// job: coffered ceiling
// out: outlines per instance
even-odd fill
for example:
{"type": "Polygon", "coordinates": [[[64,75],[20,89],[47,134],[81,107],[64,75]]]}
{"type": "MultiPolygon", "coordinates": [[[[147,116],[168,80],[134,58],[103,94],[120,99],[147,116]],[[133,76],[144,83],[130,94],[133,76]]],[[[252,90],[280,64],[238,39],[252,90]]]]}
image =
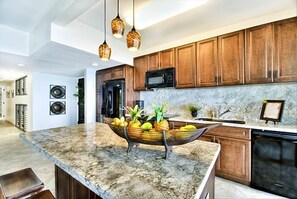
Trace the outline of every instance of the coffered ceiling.
{"type": "MultiPolygon", "coordinates": [[[[199,0],[135,0],[136,22],[136,28],[141,27],[144,21],[153,21],[151,25],[140,30],[142,37],[142,45],[140,51],[136,54],[130,53],[126,48],[125,37],[118,40],[111,37],[110,22],[117,14],[116,6],[117,0],[107,0],[107,41],[112,49],[112,60],[107,62],[100,61],[97,54],[98,47],[103,41],[103,0],[0,0],[0,80],[18,78],[4,75],[9,71],[16,70],[25,72],[40,72],[78,77],[83,75],[83,70],[87,67],[98,69],[112,66],[122,63],[131,63],[134,56],[150,52],[156,49],[169,48],[183,42],[205,37],[214,35],[218,32],[224,32],[225,27],[237,25],[239,27],[243,22],[248,25],[250,20],[257,19],[268,22],[274,17],[266,17],[271,15],[280,19],[297,15],[297,0],[209,0],[198,6],[199,0]],[[17,64],[22,62],[25,66],[21,69],[17,64]],[[91,66],[95,62],[99,66],[91,66]]],[[[120,15],[123,20],[132,16],[132,0],[120,0],[120,15]]],[[[130,24],[126,23],[126,34],[131,28],[130,24]]]]}

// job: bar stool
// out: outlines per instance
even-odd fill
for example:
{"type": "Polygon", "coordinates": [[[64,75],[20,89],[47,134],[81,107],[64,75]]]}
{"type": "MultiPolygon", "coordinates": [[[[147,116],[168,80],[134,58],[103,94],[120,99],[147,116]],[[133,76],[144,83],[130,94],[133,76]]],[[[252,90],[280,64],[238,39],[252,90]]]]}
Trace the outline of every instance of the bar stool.
{"type": "Polygon", "coordinates": [[[55,199],[51,192],[49,190],[45,190],[40,192],[39,192],[36,194],[32,195],[28,198],[26,199],[55,199]]]}
{"type": "Polygon", "coordinates": [[[10,173],[0,176],[0,185],[2,192],[3,198],[6,199],[14,199],[22,197],[39,191],[44,188],[44,184],[43,183],[36,175],[31,168],[27,168],[21,170],[10,173]]]}

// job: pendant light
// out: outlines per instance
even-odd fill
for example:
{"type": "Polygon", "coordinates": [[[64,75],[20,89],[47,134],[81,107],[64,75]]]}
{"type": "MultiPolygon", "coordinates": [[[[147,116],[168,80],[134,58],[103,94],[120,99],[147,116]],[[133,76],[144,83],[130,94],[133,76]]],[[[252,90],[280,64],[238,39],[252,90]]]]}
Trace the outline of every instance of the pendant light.
{"type": "Polygon", "coordinates": [[[125,29],[125,25],[124,21],[120,18],[119,13],[119,0],[117,0],[117,14],[116,18],[113,19],[111,23],[111,27],[113,36],[117,38],[121,38],[123,36],[125,29]]]}
{"type": "Polygon", "coordinates": [[[140,48],[141,42],[141,36],[136,30],[134,25],[135,23],[135,17],[134,0],[133,1],[133,26],[132,30],[128,33],[126,38],[127,44],[128,49],[131,51],[136,51],[140,48]]]}
{"type": "Polygon", "coordinates": [[[98,50],[100,59],[103,61],[106,61],[110,59],[111,53],[111,49],[106,42],[106,0],[104,0],[104,42],[99,46],[98,50]]]}

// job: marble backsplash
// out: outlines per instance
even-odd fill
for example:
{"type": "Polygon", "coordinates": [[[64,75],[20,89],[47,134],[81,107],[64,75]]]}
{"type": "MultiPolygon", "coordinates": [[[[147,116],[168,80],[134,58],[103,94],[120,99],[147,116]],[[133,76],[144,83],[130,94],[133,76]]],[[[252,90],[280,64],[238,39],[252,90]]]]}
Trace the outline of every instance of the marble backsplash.
{"type": "Polygon", "coordinates": [[[198,117],[205,117],[212,111],[219,114],[229,109],[231,111],[221,116],[221,118],[236,119],[243,120],[247,122],[256,122],[259,120],[262,106],[262,100],[266,99],[271,100],[285,100],[285,104],[281,124],[297,124],[297,83],[282,83],[280,84],[260,84],[250,85],[228,86],[201,88],[186,89],[164,88],[156,89],[153,91],[143,91],[140,95],[141,100],[144,100],[145,113],[147,114],[151,113],[153,104],[160,105],[164,102],[168,102],[166,114],[178,114],[182,117],[188,119],[192,118],[191,114],[188,108],[188,104],[197,104],[203,108],[198,113],[198,117]]]}

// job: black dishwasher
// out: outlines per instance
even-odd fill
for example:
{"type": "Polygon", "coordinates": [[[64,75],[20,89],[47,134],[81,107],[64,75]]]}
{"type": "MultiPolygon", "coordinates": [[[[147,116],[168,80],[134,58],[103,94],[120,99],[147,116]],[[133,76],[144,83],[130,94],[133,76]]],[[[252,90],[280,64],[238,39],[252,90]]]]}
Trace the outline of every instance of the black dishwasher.
{"type": "Polygon", "coordinates": [[[297,198],[297,133],[293,133],[270,131],[252,130],[252,173],[251,186],[258,189],[283,196],[291,198],[297,198]]]}

